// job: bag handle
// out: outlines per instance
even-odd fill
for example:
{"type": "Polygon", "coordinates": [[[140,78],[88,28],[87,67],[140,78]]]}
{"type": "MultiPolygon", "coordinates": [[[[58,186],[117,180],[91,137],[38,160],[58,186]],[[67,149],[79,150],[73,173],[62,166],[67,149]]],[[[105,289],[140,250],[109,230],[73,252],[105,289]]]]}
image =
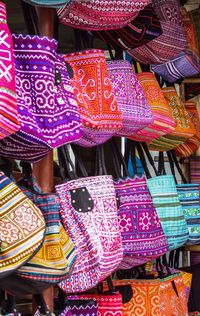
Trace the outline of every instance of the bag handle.
{"type": "Polygon", "coordinates": [[[124,159],[127,166],[128,166],[129,158],[131,158],[131,162],[134,172],[134,174],[137,174],[137,170],[136,157],[136,147],[135,143],[130,140],[131,139],[126,139],[125,146],[125,150],[124,159]]]}
{"type": "Polygon", "coordinates": [[[55,314],[51,313],[46,303],[42,294],[40,293],[38,294],[34,294],[33,296],[35,300],[41,316],[48,316],[53,315],[55,314]]]}
{"type": "Polygon", "coordinates": [[[78,177],[76,173],[75,167],[70,157],[69,152],[68,145],[65,145],[58,148],[58,158],[60,170],[61,177],[63,181],[68,181],[70,178],[70,180],[77,179],[78,177]]]}
{"type": "Polygon", "coordinates": [[[164,153],[160,151],[159,153],[158,164],[158,174],[161,175],[166,175],[165,163],[164,158],[164,153]]]}
{"type": "Polygon", "coordinates": [[[123,155],[122,155],[121,151],[118,146],[115,139],[113,137],[109,142],[110,148],[112,153],[111,154],[114,164],[114,166],[115,172],[118,178],[125,177],[130,177],[130,174],[128,170],[126,162],[123,155]],[[123,174],[121,171],[121,165],[123,168],[123,174]]]}
{"type": "Polygon", "coordinates": [[[96,150],[95,167],[95,176],[102,175],[107,175],[107,171],[105,163],[105,160],[104,149],[103,145],[98,145],[97,147],[96,145],[96,150]]]}
{"type": "Polygon", "coordinates": [[[187,183],[187,181],[186,177],[185,177],[181,167],[178,161],[174,150],[169,151],[171,152],[171,155],[178,171],[180,175],[183,182],[183,183],[187,183]]]}
{"type": "Polygon", "coordinates": [[[79,168],[81,172],[84,177],[88,177],[88,173],[84,165],[82,158],[80,154],[80,149],[77,145],[71,144],[71,147],[74,154],[76,163],[77,163],[79,168]]]}

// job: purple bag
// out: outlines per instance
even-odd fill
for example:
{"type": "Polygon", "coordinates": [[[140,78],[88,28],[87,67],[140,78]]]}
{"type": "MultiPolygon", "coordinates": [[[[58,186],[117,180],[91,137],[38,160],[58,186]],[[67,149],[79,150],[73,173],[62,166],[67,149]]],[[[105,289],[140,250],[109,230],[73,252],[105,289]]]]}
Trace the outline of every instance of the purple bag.
{"type": "Polygon", "coordinates": [[[98,305],[96,301],[91,299],[90,300],[86,299],[69,299],[67,305],[64,310],[59,316],[97,316],[98,314],[98,305]]]}
{"type": "MultiPolygon", "coordinates": [[[[124,255],[123,260],[119,266],[122,269],[129,269],[135,266],[143,264],[165,254],[168,250],[168,243],[163,231],[161,224],[154,206],[147,185],[145,175],[137,176],[137,174],[134,178],[130,177],[125,162],[115,143],[113,141],[112,146],[112,151],[115,164],[115,171],[119,180],[114,181],[117,196],[119,200],[118,218],[122,236],[123,250],[124,255]],[[121,157],[121,161],[126,172],[125,177],[121,177],[121,165],[116,161],[116,157],[121,157]]],[[[137,163],[133,161],[134,157],[132,155],[132,160],[135,167],[137,163]]],[[[135,171],[137,173],[137,167],[135,171]]]]}
{"type": "Polygon", "coordinates": [[[122,129],[116,133],[116,136],[132,136],[136,132],[144,128],[153,122],[154,118],[150,107],[146,98],[142,87],[137,78],[131,65],[128,61],[122,60],[107,61],[107,67],[110,75],[110,79],[113,89],[114,94],[119,106],[119,108],[122,113],[122,129]]]}
{"type": "Polygon", "coordinates": [[[56,52],[57,46],[57,42],[53,39],[49,39],[46,37],[13,35],[15,65],[16,75],[17,99],[19,110],[19,119],[21,123],[21,128],[19,132],[7,138],[0,143],[0,153],[10,158],[33,162],[38,160],[44,156],[51,148],[55,148],[67,143],[77,140],[82,137],[82,125],[77,107],[77,105],[64,59],[64,57],[58,56],[56,52]]]}
{"type": "MultiPolygon", "coordinates": [[[[85,177],[81,178],[76,178],[65,183],[56,186],[56,190],[60,198],[60,213],[64,227],[74,243],[77,251],[77,257],[74,264],[74,268],[70,277],[59,284],[60,288],[67,293],[81,292],[93,287],[110,275],[114,271],[118,268],[123,256],[122,244],[117,215],[117,206],[115,190],[112,176],[108,175],[93,176],[88,177],[83,165],[80,164],[80,157],[75,149],[75,156],[78,163],[85,177]]],[[[68,162],[72,166],[68,153],[63,148],[59,148],[59,159],[62,167],[61,170],[69,170],[68,162]]],[[[69,174],[75,176],[75,172],[71,171],[69,174]]],[[[103,174],[100,170],[99,174],[103,174]]]]}
{"type": "Polygon", "coordinates": [[[191,50],[187,49],[180,53],[179,55],[163,64],[159,65],[152,65],[152,69],[155,73],[159,74],[162,78],[169,82],[174,82],[182,78],[194,76],[200,73],[200,58],[191,50]]]}

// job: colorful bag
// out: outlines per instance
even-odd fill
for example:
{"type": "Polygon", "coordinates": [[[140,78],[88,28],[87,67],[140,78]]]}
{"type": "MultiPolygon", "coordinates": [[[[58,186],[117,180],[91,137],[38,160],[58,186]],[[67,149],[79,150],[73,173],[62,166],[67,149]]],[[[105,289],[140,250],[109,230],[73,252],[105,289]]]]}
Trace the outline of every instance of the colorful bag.
{"type": "Polygon", "coordinates": [[[130,63],[124,60],[113,60],[107,62],[108,71],[110,75],[110,79],[113,89],[114,94],[117,102],[122,113],[122,129],[116,133],[116,136],[124,136],[124,137],[133,135],[137,131],[142,129],[149,125],[154,119],[149,105],[143,91],[142,87],[137,79],[137,78],[130,63]]]}
{"type": "Polygon", "coordinates": [[[131,22],[146,5],[150,3],[150,0],[140,0],[138,1],[134,0],[130,1],[114,0],[109,0],[105,2],[104,0],[96,1],[98,0],[70,0],[65,6],[61,8],[57,11],[60,22],[66,25],[71,26],[75,28],[89,30],[98,30],[117,29],[121,28],[131,22]]]}
{"type": "Polygon", "coordinates": [[[22,192],[10,179],[5,176],[3,172],[0,172],[0,206],[1,204],[0,213],[0,278],[4,278],[22,265],[28,260],[37,252],[43,241],[45,230],[45,223],[41,212],[22,192]]]}
{"type": "MultiPolygon", "coordinates": [[[[112,176],[102,175],[88,177],[85,169],[84,172],[84,177],[77,179],[73,170],[74,179],[62,184],[56,186],[56,190],[59,195],[60,201],[60,213],[64,227],[74,243],[77,251],[77,258],[75,262],[74,269],[70,277],[66,280],[60,283],[59,287],[67,293],[71,293],[84,291],[93,287],[104,279],[117,269],[123,257],[123,252],[120,232],[117,215],[117,206],[115,190],[112,176]]],[[[66,164],[70,162],[69,155],[62,148],[59,153],[60,163],[65,167],[65,171],[70,169],[66,164]],[[62,154],[65,158],[65,161],[63,161],[62,154]]],[[[80,157],[77,156],[77,151],[74,152],[77,158],[77,163],[80,163],[80,157]]],[[[80,164],[81,170],[85,167],[80,164]]],[[[71,169],[73,165],[71,161],[71,169]]]]}
{"type": "Polygon", "coordinates": [[[2,139],[17,131],[20,127],[20,124],[18,120],[18,111],[16,94],[15,79],[14,63],[13,54],[13,49],[12,38],[9,30],[7,25],[6,8],[4,3],[0,2],[0,63],[0,95],[1,99],[0,110],[0,139],[2,139]]]}
{"type": "Polygon", "coordinates": [[[190,12],[189,13],[183,5],[181,8],[181,14],[183,22],[183,24],[187,39],[187,44],[188,48],[192,50],[198,55],[198,46],[197,41],[198,43],[196,28],[195,30],[195,26],[192,20],[192,16],[190,12]]]}
{"type": "Polygon", "coordinates": [[[183,103],[179,97],[175,89],[175,87],[167,87],[162,89],[164,96],[168,103],[172,111],[172,114],[176,124],[175,130],[169,135],[167,135],[163,136],[158,139],[154,140],[149,144],[149,148],[152,150],[166,151],[174,148],[183,143],[194,135],[196,131],[195,130],[193,123],[186,110],[183,103]]]}
{"type": "Polygon", "coordinates": [[[191,156],[189,162],[190,160],[190,182],[192,183],[199,184],[200,186],[200,157],[196,156],[191,156]]]}
{"type": "Polygon", "coordinates": [[[197,105],[193,102],[185,102],[185,108],[190,118],[194,125],[196,132],[193,136],[184,143],[183,144],[176,147],[175,152],[177,156],[182,157],[187,157],[195,153],[198,148],[199,148],[200,142],[200,124],[199,115],[196,106],[197,105]]]}
{"type": "Polygon", "coordinates": [[[96,50],[83,51],[70,54],[65,56],[65,61],[70,64],[74,72],[74,77],[71,82],[74,88],[74,92],[77,98],[78,106],[84,129],[84,136],[76,143],[82,146],[87,147],[95,146],[95,145],[103,143],[113,136],[116,133],[122,129],[122,115],[112,90],[112,86],[109,78],[109,74],[107,69],[105,55],[102,50],[96,50]]]}
{"type": "Polygon", "coordinates": [[[160,20],[163,33],[158,37],[150,42],[140,47],[130,50],[129,49],[129,54],[136,60],[144,64],[162,64],[173,58],[186,48],[187,42],[180,12],[180,8],[178,0],[153,0],[152,4],[160,20]]]}
{"type": "Polygon", "coordinates": [[[152,65],[152,70],[159,75],[165,80],[169,82],[175,82],[181,78],[190,77],[194,76],[200,73],[200,59],[197,54],[191,50],[187,49],[185,49],[185,50],[178,54],[177,56],[163,64],[159,65],[152,65]]]}
{"type": "Polygon", "coordinates": [[[119,48],[123,50],[128,51],[131,49],[135,48],[147,43],[162,34],[162,30],[160,22],[156,13],[151,3],[144,8],[144,9],[140,11],[136,18],[127,25],[121,28],[115,30],[95,31],[92,32],[95,36],[102,40],[107,44],[111,45],[115,48],[119,48]]]}
{"type": "Polygon", "coordinates": [[[131,138],[138,141],[148,142],[160,137],[165,134],[169,134],[173,132],[175,128],[175,122],[172,116],[172,112],[170,107],[168,103],[164,97],[163,93],[158,83],[154,74],[149,72],[142,72],[137,74],[137,77],[141,85],[144,90],[145,95],[153,113],[154,117],[154,121],[145,128],[143,130],[139,131],[131,138]]]}
{"type": "Polygon", "coordinates": [[[57,8],[63,6],[71,0],[23,0],[23,1],[35,6],[46,7],[53,8],[57,8]]]}
{"type": "Polygon", "coordinates": [[[19,107],[19,117],[21,124],[21,130],[10,138],[7,138],[0,143],[0,153],[8,157],[31,162],[35,160],[39,160],[40,156],[44,156],[51,148],[55,148],[78,139],[82,136],[82,126],[79,115],[76,102],[71,85],[64,58],[56,54],[57,42],[53,39],[49,39],[46,37],[13,35],[16,76],[17,94],[17,99],[19,107]],[[31,147],[32,152],[28,151],[31,147]]]}
{"type": "Polygon", "coordinates": [[[96,301],[91,299],[69,299],[67,303],[67,305],[64,310],[60,315],[61,316],[95,316],[99,315],[98,309],[98,305],[96,301]]]}
{"type": "Polygon", "coordinates": [[[52,283],[57,283],[66,279],[71,272],[76,258],[76,253],[74,245],[68,235],[65,231],[60,221],[59,206],[59,198],[57,194],[53,193],[42,193],[39,189],[35,179],[26,177],[19,182],[19,184],[21,189],[28,198],[41,210],[45,220],[46,226],[45,237],[41,248],[28,262],[18,269],[17,274],[21,277],[38,281],[52,283]]]}

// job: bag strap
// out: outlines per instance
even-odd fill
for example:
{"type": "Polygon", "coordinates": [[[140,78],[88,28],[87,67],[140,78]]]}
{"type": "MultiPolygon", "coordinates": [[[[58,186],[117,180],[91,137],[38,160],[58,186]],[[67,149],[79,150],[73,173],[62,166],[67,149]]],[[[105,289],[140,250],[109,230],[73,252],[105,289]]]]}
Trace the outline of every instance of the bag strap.
{"type": "Polygon", "coordinates": [[[147,165],[147,161],[146,161],[143,149],[140,143],[138,142],[136,142],[136,146],[139,156],[145,172],[146,176],[148,179],[152,177],[151,176],[149,169],[147,165]]]}
{"type": "Polygon", "coordinates": [[[158,160],[158,174],[161,175],[166,175],[165,163],[164,158],[164,153],[160,151],[159,153],[158,160]]]}
{"type": "Polygon", "coordinates": [[[180,175],[183,182],[183,183],[187,183],[187,180],[183,173],[182,169],[178,161],[174,150],[171,150],[171,155],[178,171],[180,175]]]}
{"type": "Polygon", "coordinates": [[[48,316],[53,315],[55,314],[51,313],[44,299],[43,295],[39,293],[40,294],[34,294],[33,296],[35,300],[41,316],[48,316]]]}
{"type": "Polygon", "coordinates": [[[127,139],[126,138],[125,145],[125,150],[124,159],[127,166],[128,166],[129,160],[131,157],[131,162],[134,172],[134,174],[137,174],[137,170],[136,155],[136,147],[135,142],[131,141],[133,140],[127,139]]]}
{"type": "Polygon", "coordinates": [[[122,155],[121,151],[118,146],[115,139],[113,137],[109,142],[110,147],[111,151],[111,155],[114,163],[114,166],[115,172],[118,178],[125,177],[130,177],[130,174],[128,170],[126,162],[123,155],[122,155]],[[121,165],[123,168],[123,172],[121,172],[121,165]]]}
{"type": "Polygon", "coordinates": [[[81,172],[84,177],[88,177],[88,173],[84,165],[82,158],[80,154],[80,149],[77,145],[71,144],[71,147],[75,157],[75,160],[81,172]]]}
{"type": "Polygon", "coordinates": [[[65,145],[58,148],[58,158],[60,170],[61,177],[63,181],[68,181],[70,178],[70,180],[77,179],[78,177],[76,173],[75,167],[70,157],[68,146],[69,145],[65,145]]]}
{"type": "Polygon", "coordinates": [[[106,165],[105,164],[105,160],[104,149],[103,145],[98,145],[97,147],[96,145],[96,150],[95,167],[95,174],[96,176],[101,175],[106,175],[107,173],[106,165]]]}

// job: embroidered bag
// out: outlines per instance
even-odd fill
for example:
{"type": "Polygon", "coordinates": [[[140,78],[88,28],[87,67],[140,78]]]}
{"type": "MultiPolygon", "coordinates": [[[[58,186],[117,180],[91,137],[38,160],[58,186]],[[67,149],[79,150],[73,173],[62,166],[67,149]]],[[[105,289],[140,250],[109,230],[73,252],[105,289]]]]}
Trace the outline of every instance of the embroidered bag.
{"type": "Polygon", "coordinates": [[[165,134],[169,134],[173,132],[175,128],[175,123],[170,106],[166,100],[162,91],[154,74],[150,72],[142,72],[137,74],[137,77],[141,85],[144,90],[145,95],[153,113],[154,117],[154,121],[142,130],[137,132],[134,136],[130,137],[134,140],[148,142],[153,140],[151,139],[155,139],[165,134]]]}
{"type": "Polygon", "coordinates": [[[10,138],[7,138],[0,143],[0,153],[8,157],[33,162],[38,160],[46,154],[51,149],[76,140],[82,136],[82,130],[81,123],[74,94],[71,85],[64,58],[56,54],[57,42],[53,39],[49,39],[46,37],[13,35],[16,76],[17,94],[17,100],[19,108],[19,119],[21,123],[21,130],[10,138]]]}
{"type": "Polygon", "coordinates": [[[37,252],[43,241],[45,229],[45,223],[41,212],[23,193],[13,181],[12,181],[0,171],[0,248],[0,278],[6,278],[8,282],[7,276],[22,265],[37,252]]]}
{"type": "Polygon", "coordinates": [[[6,5],[0,1],[0,95],[1,99],[0,108],[0,140],[15,132],[20,128],[20,124],[18,120],[18,111],[16,94],[15,79],[15,75],[13,54],[13,50],[12,37],[8,28],[7,24],[6,9],[6,5]]]}
{"type": "Polygon", "coordinates": [[[20,187],[26,196],[40,209],[44,217],[46,225],[45,238],[42,246],[40,249],[28,262],[18,269],[17,274],[21,277],[38,281],[52,283],[57,283],[67,278],[70,272],[71,273],[76,256],[75,246],[64,229],[60,221],[59,198],[57,194],[53,193],[43,193],[40,191],[35,179],[26,175],[19,183],[20,187]]]}
{"type": "Polygon", "coordinates": [[[190,118],[194,125],[196,132],[193,136],[184,143],[183,144],[176,147],[175,152],[177,156],[182,157],[187,157],[191,155],[196,152],[196,151],[199,147],[200,143],[200,124],[199,115],[196,106],[197,105],[193,102],[185,102],[184,104],[187,112],[190,118]]]}
{"type": "Polygon", "coordinates": [[[96,301],[92,299],[68,299],[67,304],[63,312],[61,312],[60,316],[95,316],[99,315],[98,309],[98,305],[96,301]]]}
{"type": "Polygon", "coordinates": [[[97,31],[93,31],[92,34],[102,40],[107,44],[111,45],[115,48],[119,48],[128,52],[130,49],[135,48],[142,45],[147,43],[162,34],[162,30],[160,22],[158,17],[151,3],[144,8],[144,9],[140,11],[138,15],[127,25],[122,28],[120,28],[113,30],[97,31]]]}
{"type": "MultiPolygon", "coordinates": [[[[63,224],[65,228],[75,245],[77,253],[77,257],[75,263],[71,276],[63,282],[59,283],[59,287],[67,293],[80,292],[92,288],[116,270],[123,257],[122,243],[117,216],[117,206],[115,190],[112,176],[104,175],[99,175],[88,177],[86,170],[85,170],[77,151],[73,146],[77,162],[80,165],[81,173],[85,176],[81,178],[76,178],[72,162],[70,164],[73,172],[68,172],[68,176],[73,174],[74,179],[56,186],[56,190],[59,195],[60,201],[60,212],[63,224]]],[[[61,167],[64,163],[65,170],[70,170],[67,162],[71,161],[66,148],[60,148],[59,152],[61,167]],[[62,160],[65,156],[65,161],[62,160]]],[[[98,157],[99,172],[96,174],[103,174],[103,170],[101,167],[99,156],[98,157]]]]}
{"type": "Polygon", "coordinates": [[[117,102],[118,102],[119,108],[122,113],[122,129],[116,133],[116,136],[130,136],[149,125],[154,119],[149,105],[143,91],[142,87],[137,79],[137,78],[130,63],[124,60],[113,60],[107,62],[108,71],[110,75],[110,79],[113,89],[114,94],[117,102]]]}
{"type": "Polygon", "coordinates": [[[117,132],[122,129],[122,115],[114,95],[108,73],[104,51],[92,49],[65,55],[65,61],[70,64],[74,72],[74,77],[71,82],[74,88],[74,92],[77,99],[80,114],[84,130],[84,136],[76,143],[82,146],[87,147],[95,146],[95,145],[103,143],[113,136],[117,132]]]}
{"type": "MultiPolygon", "coordinates": [[[[121,153],[117,150],[117,146],[112,143],[112,147],[113,158],[115,161],[115,169],[118,179],[114,181],[116,193],[119,200],[118,218],[121,231],[124,257],[119,266],[120,269],[128,269],[152,260],[164,254],[168,251],[168,243],[163,231],[157,214],[152,202],[152,200],[147,187],[145,175],[137,175],[137,168],[135,171],[136,176],[130,177],[121,153]],[[121,177],[121,166],[118,161],[118,168],[116,161],[117,157],[121,157],[121,160],[126,171],[125,177],[121,177]]],[[[132,160],[134,154],[132,151],[132,160]]]]}
{"type": "Polygon", "coordinates": [[[75,28],[87,30],[98,30],[117,29],[121,28],[126,25],[133,20],[144,7],[152,1],[148,0],[140,0],[138,1],[134,0],[130,1],[118,0],[109,0],[105,2],[104,0],[71,0],[62,8],[58,9],[57,13],[61,23],[75,28]]]}
{"type": "Polygon", "coordinates": [[[43,7],[56,8],[63,6],[70,1],[68,0],[22,0],[32,5],[37,6],[43,7]]]}
{"type": "Polygon", "coordinates": [[[175,87],[169,86],[171,87],[166,87],[162,89],[164,96],[168,103],[172,111],[172,114],[176,124],[175,130],[169,135],[162,136],[158,139],[154,140],[149,144],[149,148],[152,150],[165,151],[170,150],[179,145],[183,143],[194,135],[196,131],[192,121],[187,112],[184,106],[184,104],[179,97],[175,89],[175,87]]]}
{"type": "Polygon", "coordinates": [[[164,63],[173,58],[186,48],[187,42],[180,12],[179,0],[153,0],[152,4],[160,20],[163,33],[158,37],[154,39],[150,42],[144,45],[134,49],[129,50],[129,54],[136,60],[144,64],[160,64],[164,63]]]}
{"type": "Polygon", "coordinates": [[[190,77],[194,76],[200,73],[200,59],[198,55],[193,51],[188,49],[185,49],[185,50],[178,54],[177,56],[163,64],[159,65],[152,65],[152,70],[159,75],[165,80],[169,82],[175,82],[181,78],[190,77]]]}

